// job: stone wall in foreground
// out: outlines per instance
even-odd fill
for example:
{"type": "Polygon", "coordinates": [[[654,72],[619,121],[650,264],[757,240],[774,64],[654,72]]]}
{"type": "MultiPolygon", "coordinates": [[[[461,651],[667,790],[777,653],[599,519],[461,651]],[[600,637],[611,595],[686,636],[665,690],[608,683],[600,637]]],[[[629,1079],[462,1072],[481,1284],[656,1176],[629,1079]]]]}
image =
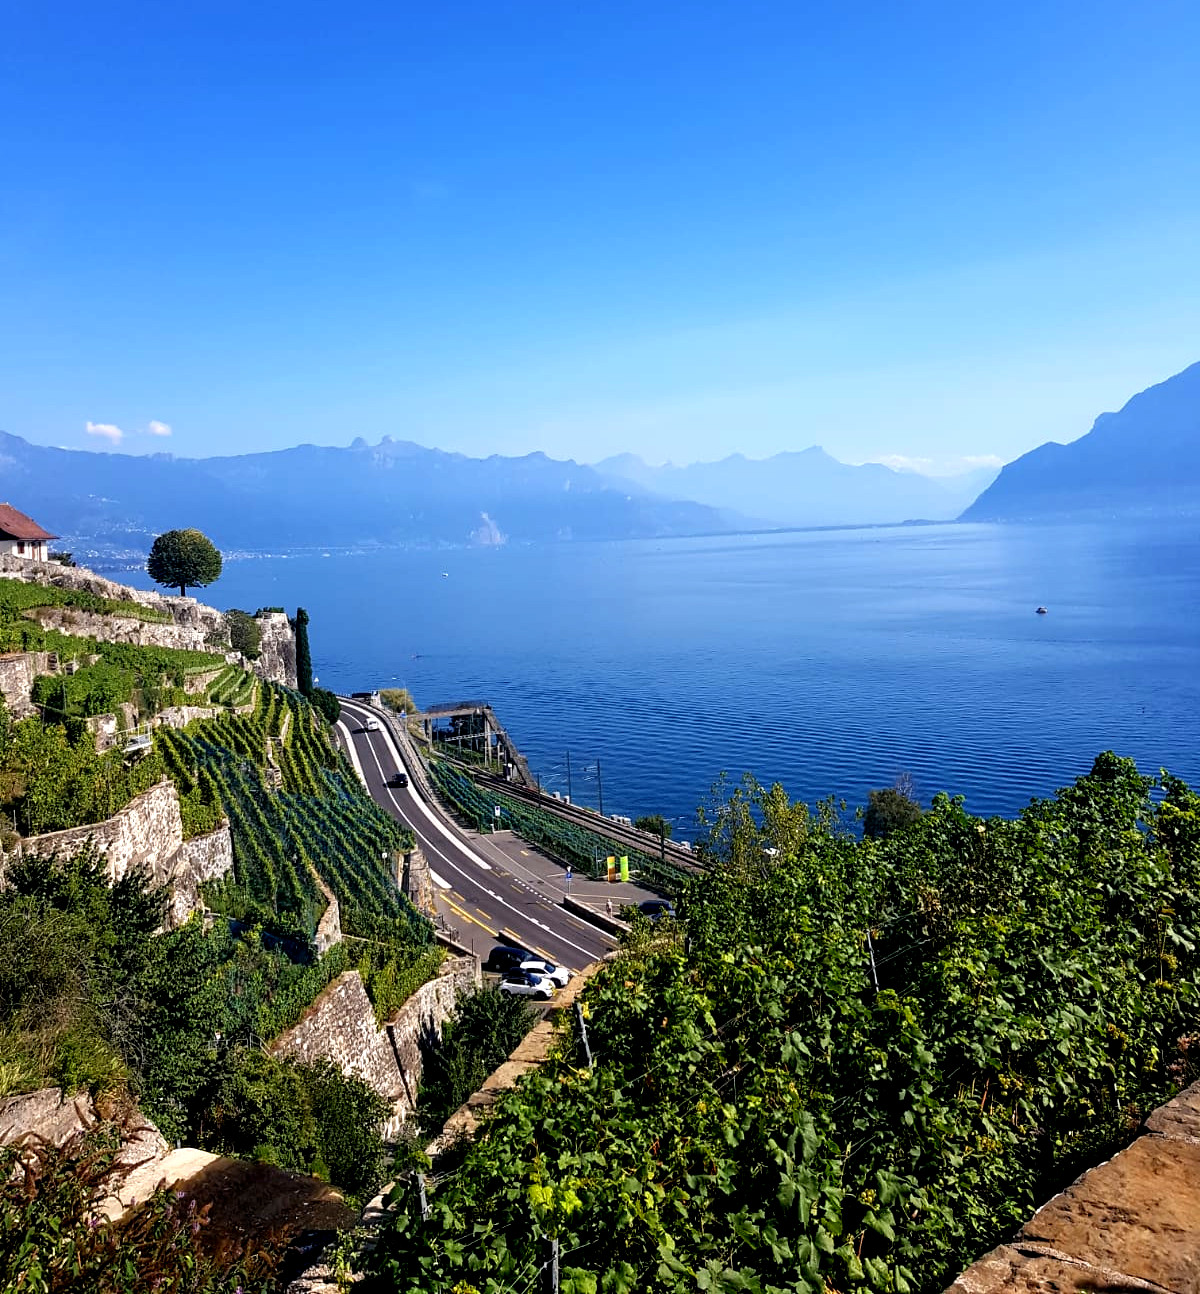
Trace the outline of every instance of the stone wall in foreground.
{"type": "Polygon", "coordinates": [[[994,1249],[960,1275],[946,1294],[1073,1294],[1077,1291],[1151,1291],[1190,1294],[1200,1293],[1200,1086],[1197,1082],[1146,1120],[1142,1135],[1112,1159],[1092,1169],[1042,1207],[1011,1242],[994,1249]]]}

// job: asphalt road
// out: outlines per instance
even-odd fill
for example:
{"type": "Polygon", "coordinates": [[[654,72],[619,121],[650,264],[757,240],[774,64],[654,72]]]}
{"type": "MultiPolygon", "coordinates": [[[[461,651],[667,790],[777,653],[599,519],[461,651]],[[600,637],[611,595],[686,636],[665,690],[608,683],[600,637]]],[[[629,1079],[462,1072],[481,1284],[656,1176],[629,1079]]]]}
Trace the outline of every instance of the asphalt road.
{"type": "Polygon", "coordinates": [[[417,838],[434,874],[438,905],[450,926],[457,928],[457,939],[485,959],[493,942],[515,942],[575,971],[614,947],[614,940],[596,927],[536,893],[499,858],[485,858],[483,846],[466,839],[437,803],[424,799],[391,732],[383,725],[379,731],[367,732],[362,725],[373,714],[369,706],[343,699],[341,716],[335,730],[339,741],[362,775],[371,797],[395,818],[409,826],[417,838]],[[409,787],[399,788],[387,784],[401,768],[409,774],[409,787]]]}

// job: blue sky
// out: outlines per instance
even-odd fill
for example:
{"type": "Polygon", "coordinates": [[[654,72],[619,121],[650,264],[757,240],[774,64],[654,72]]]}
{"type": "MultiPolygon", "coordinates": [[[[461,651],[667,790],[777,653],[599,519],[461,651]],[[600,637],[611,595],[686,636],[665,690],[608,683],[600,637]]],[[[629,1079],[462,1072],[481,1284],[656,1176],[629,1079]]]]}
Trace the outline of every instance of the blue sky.
{"type": "Polygon", "coordinates": [[[474,454],[544,451],[589,461],[627,448],[655,461],[773,453],[819,443],[845,461],[895,457],[943,470],[969,457],[1013,457],[1045,439],[1082,435],[1096,414],[1200,358],[1200,76],[1200,8],[1192,3],[843,4],[449,3],[436,5],[117,4],[10,5],[0,46],[0,428],[41,443],[200,455],[392,435],[474,454]]]}

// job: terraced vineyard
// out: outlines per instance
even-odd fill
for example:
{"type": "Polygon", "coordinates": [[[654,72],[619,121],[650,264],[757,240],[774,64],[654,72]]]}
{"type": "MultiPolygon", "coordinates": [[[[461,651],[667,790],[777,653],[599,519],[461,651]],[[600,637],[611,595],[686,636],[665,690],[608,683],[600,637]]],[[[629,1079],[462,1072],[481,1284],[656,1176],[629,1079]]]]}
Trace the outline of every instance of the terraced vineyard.
{"type": "Polygon", "coordinates": [[[208,699],[214,704],[234,708],[241,707],[255,698],[256,676],[237,666],[227,665],[208,687],[208,699]]]}
{"type": "Polygon", "coordinates": [[[197,721],[184,732],[160,728],[155,741],[179,790],[190,835],[212,827],[222,814],[230,823],[235,859],[234,879],[212,888],[208,901],[216,909],[301,938],[310,938],[326,905],[313,872],[337,895],[345,932],[378,939],[381,926],[403,942],[426,943],[430,936],[429,925],[398,892],[392,878],[390,852],[410,845],[402,829],[364,794],[352,772],[327,741],[310,706],[294,692],[274,684],[262,684],[253,712],[197,721]]]}
{"type": "Polygon", "coordinates": [[[601,834],[566,821],[559,817],[490,788],[483,792],[465,771],[445,760],[433,759],[430,763],[430,771],[439,792],[468,825],[485,832],[493,822],[512,830],[557,858],[588,874],[596,874],[608,856],[627,856],[632,870],[639,879],[667,893],[675,893],[688,877],[679,868],[641,851],[631,850],[601,834]],[[495,815],[495,807],[500,807],[499,819],[495,815]]]}

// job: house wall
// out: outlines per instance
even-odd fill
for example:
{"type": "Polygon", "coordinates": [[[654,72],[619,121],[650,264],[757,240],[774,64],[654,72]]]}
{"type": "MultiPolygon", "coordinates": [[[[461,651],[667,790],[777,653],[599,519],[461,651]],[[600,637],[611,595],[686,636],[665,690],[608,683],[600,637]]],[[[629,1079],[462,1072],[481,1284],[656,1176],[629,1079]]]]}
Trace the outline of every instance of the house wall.
{"type": "Polygon", "coordinates": [[[27,561],[46,561],[48,557],[47,545],[46,541],[19,541],[14,539],[2,538],[0,542],[0,554],[27,561]]]}

